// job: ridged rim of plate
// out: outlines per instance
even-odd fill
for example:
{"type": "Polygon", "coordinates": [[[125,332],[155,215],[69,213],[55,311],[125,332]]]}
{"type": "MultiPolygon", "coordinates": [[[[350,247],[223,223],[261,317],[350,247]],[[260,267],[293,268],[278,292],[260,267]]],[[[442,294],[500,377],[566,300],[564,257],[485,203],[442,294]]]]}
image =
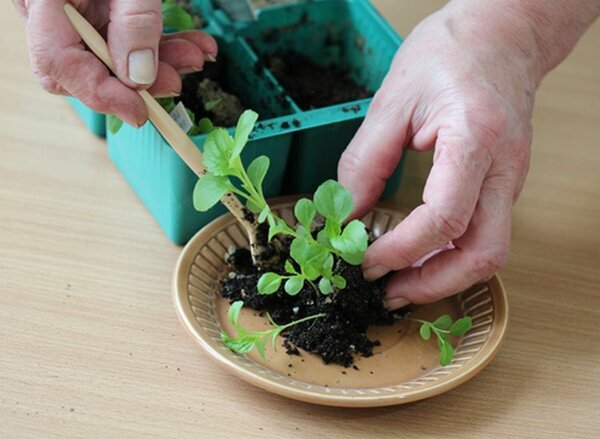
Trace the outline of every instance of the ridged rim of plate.
{"type": "MultiPolygon", "coordinates": [[[[240,378],[268,391],[297,400],[325,405],[344,407],[375,407],[402,404],[428,398],[448,391],[472,378],[490,362],[500,348],[506,332],[508,317],[507,295],[501,280],[497,275],[487,282],[460,294],[461,305],[466,315],[471,315],[474,320],[473,329],[461,339],[455,351],[455,358],[450,365],[436,368],[416,379],[393,386],[369,388],[336,388],[313,385],[277,373],[251,360],[233,353],[222,344],[216,314],[214,310],[216,293],[210,283],[216,286],[225,269],[224,258],[206,244],[218,242],[224,253],[228,248],[216,239],[218,235],[225,236],[230,235],[228,239],[239,245],[245,241],[245,236],[232,214],[226,214],[214,220],[197,233],[184,248],[177,262],[173,280],[173,300],[178,317],[185,328],[210,356],[240,378]],[[193,262],[205,248],[211,253],[212,262],[205,261],[214,272],[208,273],[193,262]],[[190,282],[190,278],[205,285],[207,291],[202,301],[197,295],[200,290],[190,282]]],[[[375,233],[380,234],[392,228],[406,216],[402,213],[385,207],[377,207],[363,219],[368,225],[375,224],[375,233]],[[384,226],[375,221],[385,219],[384,226]]],[[[297,197],[284,197],[272,200],[273,210],[288,218],[297,197]]]]}

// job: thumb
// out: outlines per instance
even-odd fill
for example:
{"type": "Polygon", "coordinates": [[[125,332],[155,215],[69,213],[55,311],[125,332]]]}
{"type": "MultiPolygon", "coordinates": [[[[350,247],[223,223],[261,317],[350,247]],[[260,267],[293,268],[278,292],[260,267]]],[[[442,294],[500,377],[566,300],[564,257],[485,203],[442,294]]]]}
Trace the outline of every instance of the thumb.
{"type": "Polygon", "coordinates": [[[158,48],[162,32],[161,0],[110,0],[110,20],[107,34],[109,47],[115,66],[116,74],[122,82],[133,88],[146,88],[153,84],[156,78],[158,69],[158,48]]]}
{"type": "Polygon", "coordinates": [[[402,155],[402,149],[406,141],[410,115],[395,89],[395,82],[391,71],[380,89],[374,97],[366,117],[353,139],[341,157],[338,168],[338,180],[352,193],[355,204],[354,217],[360,217],[367,213],[376,203],[384,189],[387,180],[394,172],[402,155]]]}

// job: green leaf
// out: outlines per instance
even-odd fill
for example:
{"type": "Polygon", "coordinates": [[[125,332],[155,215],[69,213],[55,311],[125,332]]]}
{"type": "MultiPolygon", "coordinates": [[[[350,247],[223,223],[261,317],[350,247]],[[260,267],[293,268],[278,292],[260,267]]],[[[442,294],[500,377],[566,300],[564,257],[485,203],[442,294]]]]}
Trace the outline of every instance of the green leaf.
{"type": "Polygon", "coordinates": [[[257,205],[252,201],[251,200],[247,200],[246,205],[251,212],[255,214],[259,214],[261,211],[261,207],[257,205]]]}
{"type": "Polygon", "coordinates": [[[200,120],[197,125],[198,127],[198,131],[203,134],[207,134],[213,131],[214,127],[211,120],[205,117],[201,119],[200,120]]]}
{"type": "Polygon", "coordinates": [[[304,237],[296,237],[292,242],[290,246],[290,256],[297,262],[301,265],[306,259],[306,255],[308,251],[310,244],[308,240],[304,237]]]}
{"type": "Polygon", "coordinates": [[[331,278],[331,280],[333,284],[338,290],[342,290],[346,288],[347,284],[346,279],[339,275],[336,275],[331,278]]]}
{"type": "Polygon", "coordinates": [[[110,114],[108,115],[107,116],[107,128],[111,134],[115,134],[119,131],[123,124],[123,120],[122,120],[116,116],[111,114],[110,114]]]}
{"type": "Polygon", "coordinates": [[[291,278],[287,280],[284,287],[287,294],[292,296],[296,295],[301,291],[304,286],[304,277],[299,275],[291,278]]]}
{"type": "Polygon", "coordinates": [[[334,263],[334,259],[332,254],[329,254],[326,259],[324,263],[322,273],[324,277],[326,277],[331,278],[332,276],[333,267],[334,263]]]}
{"type": "Polygon", "coordinates": [[[359,252],[355,253],[343,253],[341,254],[341,258],[348,263],[352,265],[359,265],[363,262],[364,258],[364,252],[359,252]]]}
{"type": "Polygon", "coordinates": [[[162,3],[162,15],[164,28],[177,30],[178,31],[191,30],[195,29],[195,24],[193,18],[184,9],[170,1],[162,3]]]}
{"type": "Polygon", "coordinates": [[[459,319],[451,325],[450,331],[450,335],[461,336],[467,333],[471,329],[472,325],[472,321],[471,317],[464,317],[459,319]]]}
{"type": "Polygon", "coordinates": [[[448,342],[443,342],[441,346],[441,350],[440,357],[439,361],[440,365],[445,366],[449,365],[452,361],[454,354],[454,350],[452,345],[448,342]]]}
{"type": "Polygon", "coordinates": [[[169,113],[175,108],[176,104],[174,98],[170,97],[171,98],[158,98],[156,99],[159,104],[169,113]]]}
{"type": "Polygon", "coordinates": [[[333,180],[329,180],[319,186],[314,195],[314,201],[317,211],[327,219],[331,219],[340,224],[346,220],[353,210],[354,204],[350,192],[339,183],[333,180]]]}
{"type": "Polygon", "coordinates": [[[238,323],[240,312],[244,305],[244,302],[240,300],[233,303],[230,307],[228,311],[228,319],[237,330],[239,330],[239,326],[238,323]]]}
{"type": "Polygon", "coordinates": [[[251,110],[245,110],[239,118],[236,128],[232,152],[229,163],[230,167],[232,165],[234,160],[238,157],[248,141],[250,135],[258,118],[258,114],[251,110]]]}
{"type": "Polygon", "coordinates": [[[204,102],[204,108],[206,111],[207,112],[212,112],[214,109],[216,107],[221,103],[222,99],[223,98],[219,98],[210,101],[204,102]]]}
{"type": "Polygon", "coordinates": [[[341,235],[330,238],[330,242],[334,248],[342,253],[342,257],[348,262],[354,265],[362,263],[364,252],[366,251],[368,244],[368,235],[366,231],[365,226],[360,220],[353,220],[345,227],[341,235]],[[347,254],[347,258],[343,256],[347,254]]]}
{"type": "Polygon", "coordinates": [[[326,295],[330,294],[333,290],[333,288],[330,280],[326,278],[321,278],[319,282],[319,289],[322,293],[326,295]]]}
{"type": "Polygon", "coordinates": [[[272,238],[277,234],[281,233],[285,233],[287,229],[285,221],[282,220],[278,218],[272,216],[268,216],[269,224],[269,232],[268,239],[270,242],[272,238]]]}
{"type": "Polygon", "coordinates": [[[204,163],[208,171],[212,174],[219,176],[225,176],[230,174],[231,172],[230,160],[233,154],[234,140],[224,128],[216,128],[207,137],[204,144],[204,163]]]}
{"type": "Polygon", "coordinates": [[[233,338],[229,336],[224,332],[221,332],[221,339],[225,346],[231,350],[239,354],[243,355],[249,352],[253,349],[255,345],[255,341],[244,337],[238,338],[233,338]]]}
{"type": "Polygon", "coordinates": [[[296,274],[296,271],[291,261],[290,260],[286,260],[284,267],[286,272],[290,274],[296,274]]]}
{"type": "Polygon", "coordinates": [[[450,342],[449,336],[450,335],[437,332],[436,334],[437,336],[437,341],[439,349],[441,350],[444,344],[450,342]]]}
{"type": "Polygon", "coordinates": [[[431,335],[431,328],[429,324],[427,323],[423,323],[420,328],[420,335],[422,339],[426,341],[430,339],[431,335]]]}
{"type": "Polygon", "coordinates": [[[304,237],[296,237],[292,242],[290,249],[290,256],[298,263],[301,268],[302,272],[308,280],[312,281],[317,279],[321,275],[325,264],[329,254],[327,250],[304,237]]]}
{"type": "Polygon", "coordinates": [[[217,176],[210,174],[206,174],[198,180],[194,188],[193,195],[193,204],[195,209],[201,212],[205,212],[218,203],[221,198],[227,193],[232,190],[233,187],[228,177],[222,176],[217,176]]]}
{"type": "Polygon", "coordinates": [[[452,324],[452,320],[451,316],[446,314],[441,316],[432,323],[433,326],[439,329],[446,330],[450,328],[452,324]]]}
{"type": "Polygon", "coordinates": [[[267,217],[270,212],[270,209],[268,205],[264,207],[264,208],[260,213],[259,217],[258,218],[258,222],[262,224],[263,223],[266,221],[267,217]]]}
{"type": "Polygon", "coordinates": [[[313,202],[310,200],[305,198],[301,198],[296,204],[294,208],[294,213],[300,224],[304,226],[307,231],[310,231],[312,223],[316,215],[316,209],[313,202]]]}
{"type": "Polygon", "coordinates": [[[326,230],[321,230],[317,235],[317,242],[322,245],[326,247],[329,247],[330,245],[330,241],[328,236],[326,230]]]}
{"type": "Polygon", "coordinates": [[[282,276],[271,272],[269,272],[262,275],[259,280],[257,285],[259,294],[267,295],[275,293],[280,288],[282,281],[282,276]]]}
{"type": "Polygon", "coordinates": [[[268,338],[266,337],[261,337],[260,339],[256,340],[255,345],[257,351],[262,359],[265,360],[265,347],[268,340],[268,338]]]}
{"type": "Polygon", "coordinates": [[[330,240],[340,235],[341,233],[341,223],[340,223],[333,219],[329,218],[327,218],[325,223],[325,227],[324,230],[326,233],[328,239],[330,240]]]}
{"type": "Polygon", "coordinates": [[[263,182],[269,168],[270,162],[269,158],[265,156],[259,156],[251,162],[247,169],[247,173],[250,180],[255,189],[261,194],[263,193],[262,188],[263,182]]]}

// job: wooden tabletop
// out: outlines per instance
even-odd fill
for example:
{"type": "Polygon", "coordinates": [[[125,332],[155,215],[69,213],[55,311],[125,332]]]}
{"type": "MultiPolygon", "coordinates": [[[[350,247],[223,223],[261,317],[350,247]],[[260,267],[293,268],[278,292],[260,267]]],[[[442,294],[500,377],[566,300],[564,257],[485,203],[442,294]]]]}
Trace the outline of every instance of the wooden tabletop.
{"type": "MultiPolygon", "coordinates": [[[[43,93],[29,72],[23,29],[8,2],[1,2],[0,161],[0,437],[19,437],[389,437],[597,437],[600,430],[600,48],[600,21],[590,30],[567,61],[548,77],[538,93],[534,122],[535,134],[529,181],[514,211],[513,239],[509,263],[501,273],[509,293],[511,312],[508,336],[500,353],[480,375],[446,395],[414,404],[385,409],[349,410],[313,406],[268,394],[229,375],[206,357],[180,326],[171,303],[171,276],[181,248],[171,244],[110,162],[103,142],[87,132],[63,99],[43,93]]],[[[443,1],[410,1],[380,0],[375,2],[403,36],[421,19],[441,5],[443,1]]],[[[430,157],[411,156],[403,189],[396,199],[405,208],[417,202],[430,157]]]]}

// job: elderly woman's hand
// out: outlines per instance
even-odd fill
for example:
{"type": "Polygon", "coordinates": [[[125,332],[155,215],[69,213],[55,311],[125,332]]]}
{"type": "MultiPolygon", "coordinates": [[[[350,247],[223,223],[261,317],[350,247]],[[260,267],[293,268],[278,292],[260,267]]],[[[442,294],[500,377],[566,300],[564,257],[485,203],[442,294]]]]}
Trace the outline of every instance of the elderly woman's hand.
{"type": "Polygon", "coordinates": [[[52,93],[70,95],[78,98],[91,108],[99,112],[115,114],[133,126],[141,126],[147,119],[146,107],[140,97],[133,89],[147,88],[154,95],[160,97],[175,96],[179,94],[182,86],[180,74],[201,70],[205,60],[214,60],[217,55],[217,45],[213,38],[199,31],[187,31],[164,36],[162,32],[161,0],[79,0],[70,2],[106,37],[115,65],[118,79],[111,75],[105,65],[83,46],[81,39],[70,23],[63,9],[65,0],[12,0],[25,24],[33,69],[43,88],[52,93]]]}
{"type": "Polygon", "coordinates": [[[381,88],[377,93],[364,123],[345,152],[339,164],[339,179],[353,194],[356,204],[355,216],[361,216],[373,207],[400,159],[404,147],[419,151],[435,148],[434,163],[425,188],[422,204],[394,229],[377,240],[367,251],[363,267],[367,279],[373,280],[396,270],[388,283],[387,303],[390,308],[438,300],[489,277],[504,264],[507,258],[511,232],[511,209],[523,186],[528,169],[532,110],[535,90],[544,74],[565,57],[579,37],[600,12],[600,2],[596,0],[539,3],[510,0],[487,2],[468,0],[455,0],[419,25],[402,46],[381,88]],[[413,266],[423,257],[447,245],[451,240],[455,248],[436,254],[420,267],[413,266]]]}

